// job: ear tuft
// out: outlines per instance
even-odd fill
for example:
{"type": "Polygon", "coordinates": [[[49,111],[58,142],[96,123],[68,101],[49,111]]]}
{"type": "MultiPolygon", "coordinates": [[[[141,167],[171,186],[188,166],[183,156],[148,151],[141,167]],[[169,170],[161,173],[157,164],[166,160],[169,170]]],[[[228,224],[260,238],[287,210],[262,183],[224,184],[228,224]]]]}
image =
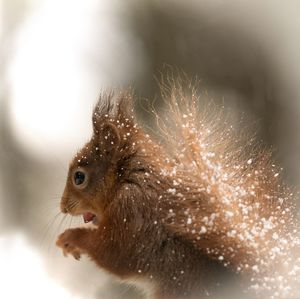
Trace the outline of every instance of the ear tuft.
{"type": "Polygon", "coordinates": [[[120,136],[119,132],[117,128],[114,124],[110,123],[103,123],[100,129],[99,140],[99,147],[102,153],[109,159],[113,160],[119,148],[120,142],[120,136]]]}
{"type": "Polygon", "coordinates": [[[99,133],[100,129],[104,122],[110,119],[117,119],[123,122],[126,120],[132,120],[134,117],[133,106],[133,96],[132,91],[128,90],[129,91],[122,91],[116,96],[113,91],[102,94],[98,101],[98,102],[94,109],[93,114],[93,125],[94,133],[97,134],[99,133]]]}
{"type": "Polygon", "coordinates": [[[105,119],[107,119],[116,113],[116,99],[115,99],[113,91],[102,93],[94,109],[92,118],[93,124],[93,129],[95,134],[98,134],[102,126],[105,119]]]}
{"type": "Polygon", "coordinates": [[[129,91],[125,91],[120,94],[117,103],[117,115],[120,120],[124,120],[127,119],[132,120],[134,117],[134,108],[133,110],[134,104],[134,99],[133,94],[131,90],[127,90],[129,91]]]}

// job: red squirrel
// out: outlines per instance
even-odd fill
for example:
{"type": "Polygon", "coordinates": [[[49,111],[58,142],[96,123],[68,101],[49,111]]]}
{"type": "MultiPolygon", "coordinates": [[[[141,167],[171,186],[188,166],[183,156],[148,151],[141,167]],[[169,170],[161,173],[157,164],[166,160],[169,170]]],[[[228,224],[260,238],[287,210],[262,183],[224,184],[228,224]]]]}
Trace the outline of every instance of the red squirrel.
{"type": "Polygon", "coordinates": [[[300,268],[295,252],[299,246],[293,196],[287,187],[281,182],[279,169],[272,164],[269,152],[253,144],[252,138],[236,138],[231,128],[218,113],[202,113],[195,90],[187,92],[180,86],[173,86],[168,93],[168,111],[165,117],[156,115],[160,140],[154,136],[149,136],[134,117],[133,96],[129,91],[116,95],[106,94],[101,97],[93,112],[93,134],[91,139],[76,155],[71,163],[64,192],[61,201],[61,212],[73,215],[83,215],[84,222],[92,222],[96,228],[76,228],[68,229],[58,237],[57,244],[65,255],[70,254],[79,259],[82,254],[86,254],[103,269],[125,281],[135,281],[149,285],[149,298],[161,299],[202,298],[211,295],[220,283],[220,273],[234,272],[249,282],[248,287],[263,298],[291,298],[296,295],[293,287],[297,280],[300,268]]]}

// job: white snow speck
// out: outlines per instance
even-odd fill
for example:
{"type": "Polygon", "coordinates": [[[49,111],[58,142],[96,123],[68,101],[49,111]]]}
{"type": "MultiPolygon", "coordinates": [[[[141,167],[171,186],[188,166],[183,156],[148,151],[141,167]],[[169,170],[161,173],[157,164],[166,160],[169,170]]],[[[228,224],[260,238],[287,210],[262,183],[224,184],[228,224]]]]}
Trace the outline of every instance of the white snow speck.
{"type": "Polygon", "coordinates": [[[167,191],[167,192],[173,194],[171,195],[175,195],[176,191],[176,189],[174,188],[169,188],[167,191]]]}

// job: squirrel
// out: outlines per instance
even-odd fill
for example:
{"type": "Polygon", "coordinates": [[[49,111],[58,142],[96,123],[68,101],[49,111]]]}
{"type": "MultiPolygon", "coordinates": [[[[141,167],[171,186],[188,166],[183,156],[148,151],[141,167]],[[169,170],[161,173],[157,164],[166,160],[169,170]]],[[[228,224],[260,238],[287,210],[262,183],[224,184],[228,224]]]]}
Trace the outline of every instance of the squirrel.
{"type": "Polygon", "coordinates": [[[194,87],[187,90],[175,84],[165,94],[168,107],[166,116],[156,114],[159,136],[151,136],[136,119],[134,111],[134,97],[131,92],[109,93],[102,95],[93,112],[93,136],[75,156],[70,165],[65,188],[61,200],[61,212],[73,215],[82,215],[85,223],[94,223],[94,228],[69,228],[59,236],[56,243],[66,255],[71,254],[77,260],[83,254],[88,255],[98,266],[126,282],[135,282],[148,285],[148,297],[155,299],[204,298],[214,293],[223,277],[230,273],[242,277],[241,284],[246,283],[248,290],[263,298],[298,298],[294,290],[300,276],[300,262],[297,256],[300,242],[298,237],[294,195],[282,181],[279,168],[274,165],[269,151],[255,144],[253,139],[244,134],[244,138],[237,137],[220,113],[203,112],[194,87]]]}

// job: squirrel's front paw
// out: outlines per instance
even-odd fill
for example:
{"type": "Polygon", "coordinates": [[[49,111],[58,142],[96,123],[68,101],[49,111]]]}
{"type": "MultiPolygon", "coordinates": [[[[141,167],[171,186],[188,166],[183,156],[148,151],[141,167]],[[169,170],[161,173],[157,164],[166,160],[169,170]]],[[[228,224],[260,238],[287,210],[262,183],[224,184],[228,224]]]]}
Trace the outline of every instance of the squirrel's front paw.
{"type": "Polygon", "coordinates": [[[76,229],[67,229],[65,232],[60,235],[59,236],[56,242],[56,245],[62,249],[64,256],[66,256],[70,254],[77,260],[79,260],[83,251],[75,244],[79,243],[77,241],[79,237],[80,239],[80,230],[76,229]]]}

